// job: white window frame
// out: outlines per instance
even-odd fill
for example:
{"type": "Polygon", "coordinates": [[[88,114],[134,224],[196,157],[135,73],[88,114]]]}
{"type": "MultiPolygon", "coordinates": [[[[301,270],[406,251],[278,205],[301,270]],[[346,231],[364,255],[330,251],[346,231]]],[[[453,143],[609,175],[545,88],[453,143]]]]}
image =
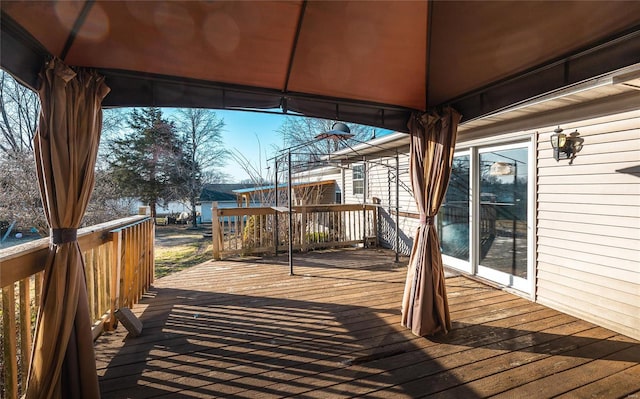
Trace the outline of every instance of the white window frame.
{"type": "Polygon", "coordinates": [[[366,171],[365,164],[360,163],[352,165],[352,191],[354,196],[360,195],[364,196],[365,192],[365,175],[366,171]],[[356,182],[362,182],[361,190],[356,191],[356,182]],[[356,179],[356,168],[361,169],[358,173],[360,173],[362,177],[356,179]]]}

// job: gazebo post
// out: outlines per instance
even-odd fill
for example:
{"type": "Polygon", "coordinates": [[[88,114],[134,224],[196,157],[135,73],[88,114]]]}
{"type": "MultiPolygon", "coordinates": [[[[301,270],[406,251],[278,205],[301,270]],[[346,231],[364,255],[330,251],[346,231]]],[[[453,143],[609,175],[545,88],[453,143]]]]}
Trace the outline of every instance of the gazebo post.
{"type": "Polygon", "coordinates": [[[399,245],[400,241],[399,236],[399,170],[400,172],[399,165],[399,155],[396,149],[395,164],[396,181],[395,194],[396,199],[395,210],[395,263],[399,263],[399,245]]]}
{"type": "MultiPolygon", "coordinates": [[[[277,257],[278,254],[279,234],[278,213],[277,209],[274,214],[274,252],[277,257]]],[[[276,157],[274,160],[275,167],[274,168],[274,197],[275,195],[274,204],[275,208],[279,207],[278,206],[278,161],[276,157]]]]}
{"type": "Polygon", "coordinates": [[[288,200],[289,204],[288,215],[288,222],[289,226],[288,237],[289,267],[289,275],[292,276],[294,275],[293,266],[293,231],[292,208],[293,204],[292,197],[292,184],[291,180],[292,176],[291,151],[289,148],[287,155],[288,161],[288,200]]]}

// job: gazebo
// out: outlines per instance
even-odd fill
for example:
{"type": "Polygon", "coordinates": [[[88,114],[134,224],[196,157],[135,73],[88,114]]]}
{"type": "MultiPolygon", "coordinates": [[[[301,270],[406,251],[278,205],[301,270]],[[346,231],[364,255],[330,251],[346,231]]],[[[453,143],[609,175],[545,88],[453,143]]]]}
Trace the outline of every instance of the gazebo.
{"type": "Polygon", "coordinates": [[[93,186],[93,173],[101,124],[101,107],[145,106],[192,107],[277,111],[372,125],[411,134],[412,187],[420,210],[420,220],[406,281],[402,323],[418,335],[446,332],[450,324],[434,220],[448,182],[458,123],[475,119],[640,62],[640,2],[520,1],[493,2],[439,1],[406,2],[278,1],[211,2],[207,1],[120,1],[94,0],[67,2],[6,0],[1,3],[2,68],[39,93],[43,109],[35,145],[41,193],[52,232],[27,391],[27,398],[71,397],[99,397],[86,308],[86,290],[82,276],[83,261],[79,251],[77,230],[93,186]]]}

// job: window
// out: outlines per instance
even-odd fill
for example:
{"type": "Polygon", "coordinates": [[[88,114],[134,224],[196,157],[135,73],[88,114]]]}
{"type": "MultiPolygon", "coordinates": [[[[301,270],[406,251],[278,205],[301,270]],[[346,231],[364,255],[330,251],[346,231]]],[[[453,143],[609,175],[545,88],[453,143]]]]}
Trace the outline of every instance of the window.
{"type": "Polygon", "coordinates": [[[364,164],[358,165],[353,165],[353,175],[352,179],[353,185],[353,195],[360,194],[364,194],[364,164]]]}

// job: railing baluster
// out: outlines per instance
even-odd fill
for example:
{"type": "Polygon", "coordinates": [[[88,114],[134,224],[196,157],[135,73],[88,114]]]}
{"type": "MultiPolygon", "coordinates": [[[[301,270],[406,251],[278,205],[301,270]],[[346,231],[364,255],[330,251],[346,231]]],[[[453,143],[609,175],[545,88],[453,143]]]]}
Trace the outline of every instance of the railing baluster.
{"type": "Polygon", "coordinates": [[[144,237],[143,245],[143,249],[146,255],[145,257],[146,261],[144,267],[145,283],[143,287],[143,291],[147,291],[151,286],[153,278],[151,274],[151,270],[153,269],[153,254],[152,247],[150,244],[149,237],[151,236],[149,227],[147,223],[142,225],[143,231],[143,239],[144,237]]]}
{"type": "Polygon", "coordinates": [[[128,235],[129,235],[127,230],[122,230],[122,247],[123,251],[121,253],[122,260],[121,287],[121,295],[120,293],[121,302],[120,306],[128,307],[130,306],[129,297],[129,270],[128,235]]]}
{"type": "Polygon", "coordinates": [[[127,266],[129,271],[128,294],[128,307],[132,307],[135,303],[135,283],[136,273],[135,266],[138,260],[138,254],[136,250],[135,244],[134,229],[128,229],[127,240],[127,245],[128,259],[127,266]]]}
{"type": "Polygon", "coordinates": [[[114,314],[116,310],[120,307],[120,301],[121,295],[120,291],[121,283],[121,275],[122,259],[121,255],[122,251],[122,233],[120,230],[111,232],[111,249],[110,256],[111,260],[110,267],[111,270],[110,275],[110,316],[105,326],[106,331],[115,328],[116,322],[114,314]]]}
{"type": "Polygon", "coordinates": [[[92,287],[94,294],[94,307],[92,311],[93,312],[92,316],[93,320],[97,320],[101,318],[100,309],[100,298],[101,300],[99,282],[100,282],[99,253],[99,247],[92,249],[93,257],[91,265],[93,270],[93,274],[94,282],[92,287]]]}
{"type": "Polygon", "coordinates": [[[224,248],[220,245],[222,241],[220,236],[223,232],[224,224],[223,226],[224,221],[220,219],[218,209],[218,203],[213,201],[212,212],[212,229],[213,251],[213,256],[214,260],[220,259],[220,253],[224,248]]]}
{"type": "Polygon", "coordinates": [[[105,305],[105,297],[108,292],[106,288],[105,282],[105,278],[106,268],[105,261],[104,244],[96,248],[97,254],[96,263],[97,285],[97,297],[98,295],[97,306],[96,319],[100,319],[107,309],[105,305]]]}
{"type": "Polygon", "coordinates": [[[142,281],[142,266],[145,260],[144,257],[144,253],[141,247],[142,242],[141,237],[141,225],[137,225],[133,227],[134,233],[134,246],[136,253],[139,256],[136,258],[135,277],[135,303],[138,303],[141,298],[141,292],[143,288],[142,281]]]}
{"type": "Polygon", "coordinates": [[[3,336],[4,342],[3,355],[5,391],[5,398],[10,399],[14,399],[18,397],[18,371],[16,351],[17,346],[16,341],[16,327],[15,290],[14,283],[2,288],[2,306],[3,336]]]}
{"type": "Polygon", "coordinates": [[[39,308],[43,281],[43,277],[44,273],[40,272],[35,274],[34,278],[34,282],[35,306],[39,308]]]}
{"type": "Polygon", "coordinates": [[[138,253],[136,250],[135,241],[135,229],[128,229],[127,249],[128,255],[129,284],[128,301],[129,299],[128,307],[132,307],[136,302],[136,297],[135,293],[136,289],[136,270],[135,266],[137,263],[139,258],[138,253]]]}
{"type": "Polygon", "coordinates": [[[301,217],[300,230],[299,235],[294,235],[300,237],[301,252],[306,252],[308,248],[308,241],[306,237],[306,233],[308,228],[308,218],[307,209],[304,205],[301,208],[301,217]]]}
{"type": "Polygon", "coordinates": [[[24,393],[26,382],[25,376],[27,375],[30,361],[31,341],[31,305],[30,278],[27,278],[20,281],[19,286],[19,294],[20,298],[19,302],[20,322],[20,368],[22,379],[21,384],[21,388],[24,393]]]}
{"type": "Polygon", "coordinates": [[[233,249],[238,249],[238,243],[239,233],[238,234],[239,227],[238,229],[239,222],[239,218],[238,216],[234,216],[233,219],[233,231],[234,245],[233,249]]]}
{"type": "Polygon", "coordinates": [[[84,257],[85,275],[87,289],[87,293],[89,305],[89,310],[92,318],[94,317],[95,303],[94,288],[94,277],[93,272],[94,270],[92,265],[93,257],[93,250],[89,250],[83,253],[84,257]]]}

